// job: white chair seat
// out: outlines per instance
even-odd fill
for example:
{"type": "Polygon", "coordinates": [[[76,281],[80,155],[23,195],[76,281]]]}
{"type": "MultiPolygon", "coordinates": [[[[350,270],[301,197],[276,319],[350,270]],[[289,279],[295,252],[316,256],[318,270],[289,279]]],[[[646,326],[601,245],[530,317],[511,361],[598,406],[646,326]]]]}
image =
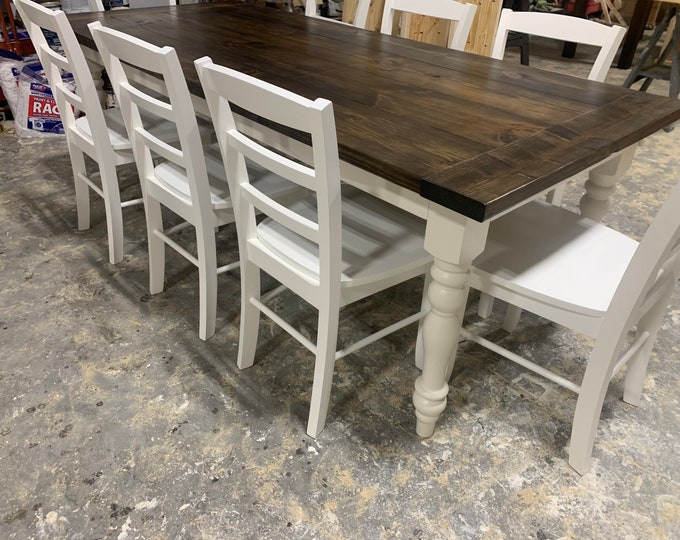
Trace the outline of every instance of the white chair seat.
{"type": "MultiPolygon", "coordinates": [[[[232,205],[225,171],[218,143],[204,147],[206,167],[210,187],[211,203],[215,210],[231,209],[232,205]]],[[[189,203],[191,199],[189,185],[185,170],[177,164],[168,161],[162,163],[155,168],[156,181],[189,203]]],[[[254,182],[258,187],[275,199],[280,199],[289,193],[300,192],[299,188],[288,181],[247,160],[247,165],[251,175],[257,178],[254,182]]]]}
{"type": "MultiPolygon", "coordinates": [[[[396,268],[403,274],[405,262],[417,269],[431,261],[431,256],[424,250],[423,243],[425,225],[422,220],[351,186],[342,185],[342,286],[360,286],[366,283],[378,281],[394,273],[396,268]]],[[[316,279],[320,272],[318,245],[297,235],[274,220],[267,219],[258,225],[259,239],[292,266],[316,279]]],[[[309,197],[291,204],[291,210],[313,221],[318,221],[315,198],[309,197]]]]}
{"type": "MultiPolygon", "coordinates": [[[[109,134],[111,145],[115,151],[120,151],[131,150],[131,144],[129,140],[120,109],[117,107],[104,110],[103,112],[109,134]]],[[[152,123],[148,114],[142,114],[145,124],[153,135],[166,142],[174,142],[179,140],[176,125],[159,118],[152,123]]],[[[199,121],[198,125],[201,138],[204,142],[209,142],[214,134],[212,126],[205,121],[199,121]]],[[[75,121],[77,129],[90,138],[92,137],[90,125],[86,116],[82,116],[75,121]]]]}
{"type": "MultiPolygon", "coordinates": [[[[131,145],[129,140],[127,134],[120,109],[116,108],[104,110],[103,114],[108,128],[110,142],[114,150],[118,151],[131,150],[131,145]]],[[[92,135],[90,124],[86,115],[78,118],[75,123],[77,129],[91,139],[92,135]]]]}
{"type": "MultiPolygon", "coordinates": [[[[155,167],[155,178],[151,180],[171,191],[179,197],[185,200],[188,205],[191,201],[190,188],[185,169],[175,163],[167,161],[162,163],[155,167]]],[[[211,203],[214,209],[225,209],[231,207],[231,203],[227,181],[222,162],[214,157],[206,154],[205,159],[210,189],[211,203]]]]}
{"type": "Polygon", "coordinates": [[[608,309],[617,287],[637,248],[638,242],[606,226],[563,209],[556,210],[545,203],[536,200],[494,221],[490,226],[486,249],[473,263],[474,269],[470,284],[476,288],[481,280],[487,283],[481,289],[488,290],[490,284],[521,293],[529,294],[536,299],[544,298],[553,305],[557,304],[563,309],[596,317],[604,315],[608,309]]]}

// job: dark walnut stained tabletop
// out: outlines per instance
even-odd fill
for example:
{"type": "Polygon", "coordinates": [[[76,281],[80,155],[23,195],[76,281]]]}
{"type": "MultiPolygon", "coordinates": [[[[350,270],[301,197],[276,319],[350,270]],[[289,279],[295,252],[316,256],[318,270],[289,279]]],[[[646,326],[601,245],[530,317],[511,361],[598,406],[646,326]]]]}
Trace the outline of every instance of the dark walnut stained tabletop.
{"type": "Polygon", "coordinates": [[[171,45],[178,51],[191,93],[203,95],[192,60],[207,55],[215,62],[249,74],[313,99],[321,96],[334,102],[340,158],[477,221],[489,219],[655,132],[680,118],[680,101],[461,52],[294,14],[237,2],[233,2],[69,15],[80,44],[95,48],[86,24],[94,19],[159,46],[171,45]]]}

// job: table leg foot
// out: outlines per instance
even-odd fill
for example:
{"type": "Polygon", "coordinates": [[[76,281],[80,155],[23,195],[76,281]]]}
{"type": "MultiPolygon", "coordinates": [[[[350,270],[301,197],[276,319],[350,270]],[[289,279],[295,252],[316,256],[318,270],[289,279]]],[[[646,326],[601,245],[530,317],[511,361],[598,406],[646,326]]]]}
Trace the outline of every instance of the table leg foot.
{"type": "Polygon", "coordinates": [[[449,388],[446,382],[439,390],[434,390],[425,388],[422,381],[422,376],[415,381],[415,390],[413,396],[413,402],[416,408],[416,415],[417,419],[416,432],[418,436],[425,438],[431,437],[433,435],[436,422],[446,405],[446,398],[449,388]]]}
{"type": "Polygon", "coordinates": [[[427,292],[431,310],[423,321],[424,353],[425,359],[422,375],[416,380],[413,401],[416,410],[418,435],[428,437],[432,435],[435,423],[446,406],[446,397],[448,393],[447,378],[450,374],[452,360],[455,356],[458,338],[468,292],[467,285],[469,274],[468,268],[435,259],[431,272],[432,279],[427,292]]]}

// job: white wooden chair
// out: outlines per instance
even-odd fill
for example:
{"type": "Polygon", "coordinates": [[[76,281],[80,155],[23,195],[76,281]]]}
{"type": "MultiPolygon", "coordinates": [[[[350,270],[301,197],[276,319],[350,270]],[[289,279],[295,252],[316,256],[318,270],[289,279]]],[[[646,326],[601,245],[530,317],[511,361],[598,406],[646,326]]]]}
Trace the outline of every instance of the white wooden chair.
{"type": "Polygon", "coordinates": [[[578,397],[573,421],[568,461],[581,475],[589,470],[594,441],[604,398],[611,379],[624,364],[628,363],[623,400],[634,405],[639,404],[649,358],[672,290],[680,275],[680,183],[672,191],[640,243],[599,223],[544,202],[533,202],[491,223],[486,249],[472,264],[470,286],[575,331],[596,339],[581,382],[577,384],[467,330],[463,330],[463,336],[577,393],[578,397]]]}
{"type": "Polygon", "coordinates": [[[566,15],[542,12],[514,11],[510,9],[502,9],[491,56],[497,59],[503,59],[508,35],[511,31],[558,40],[597,47],[600,49],[587,78],[595,81],[604,82],[618,48],[626,32],[626,28],[619,26],[609,26],[587,19],[566,15]]]}
{"type": "MultiPolygon", "coordinates": [[[[365,29],[370,7],[371,0],[358,0],[356,10],[352,24],[354,27],[365,29]]],[[[320,17],[317,13],[317,5],[315,0],[305,0],[305,15],[311,17],[320,17]]],[[[343,22],[333,19],[326,19],[335,22],[343,22]]]]}
{"type": "MultiPolygon", "coordinates": [[[[238,267],[238,261],[218,267],[215,240],[215,228],[233,222],[234,217],[224,169],[217,144],[204,147],[190,95],[176,51],[169,47],[160,48],[121,32],[103,27],[99,21],[88,24],[117,95],[134,152],[145,204],[149,250],[150,294],[162,292],[164,285],[165,263],[165,244],[169,245],[199,268],[199,338],[209,339],[215,332],[218,274],[238,267]],[[149,131],[147,118],[161,118],[173,124],[178,135],[178,144],[166,143],[149,131]],[[126,75],[126,68],[143,69],[165,85],[165,90],[158,95],[126,75]],[[173,234],[189,225],[194,226],[196,235],[196,256],[171,238],[173,234]],[[185,220],[171,227],[164,225],[163,207],[185,220]]],[[[262,174],[263,189],[276,195],[286,191],[281,179],[262,174]]]]}
{"type": "Polygon", "coordinates": [[[426,312],[419,312],[341,350],[336,350],[340,308],[399,283],[423,274],[430,268],[433,259],[423,248],[424,224],[421,220],[359,190],[341,184],[334,116],[332,103],[320,98],[312,101],[241,73],[214,64],[206,57],[195,61],[227,168],[227,175],[233,196],[241,260],[242,305],[238,361],[239,369],[253,365],[258,335],[259,318],[261,311],[316,355],[307,434],[316,438],[323,428],[328,407],[335,361],[378,339],[423,317],[426,312]],[[318,329],[315,344],[267,306],[268,296],[261,296],[260,277],[261,269],[318,310],[318,329]],[[267,142],[241,132],[231,111],[232,105],[273,122],[311,136],[310,156],[293,159],[267,142]],[[244,157],[308,190],[310,195],[285,207],[275,202],[253,184],[244,164],[244,157]],[[255,218],[256,210],[267,217],[258,223],[255,218]]]}
{"type": "MultiPolygon", "coordinates": [[[[625,28],[618,26],[607,26],[596,21],[565,15],[550,13],[513,11],[509,9],[502,9],[492,53],[492,58],[503,60],[508,35],[511,31],[558,40],[599,47],[599,52],[587,78],[594,81],[604,82],[613,60],[626,32],[625,28]]],[[[557,206],[561,205],[566,185],[566,180],[548,193],[547,200],[557,206]]],[[[478,313],[483,317],[488,317],[493,309],[493,298],[483,293],[480,298],[478,313]]],[[[515,327],[522,312],[510,307],[504,328],[509,331],[515,327]]]]}
{"type": "Polygon", "coordinates": [[[48,9],[30,0],[15,0],[15,5],[28,31],[48,80],[57,104],[64,127],[74,176],[79,230],[89,229],[90,223],[90,190],[99,195],[104,200],[108,237],[109,259],[112,264],[121,262],[124,252],[124,242],[122,208],[141,203],[141,199],[121,202],[116,166],[135,162],[120,111],[116,109],[103,110],[90,69],[64,12],[48,9]],[[56,33],[63,47],[63,53],[53,50],[46,41],[42,29],[56,33]],[[89,156],[97,165],[98,171],[88,175],[85,156],[89,156]],[[70,85],[64,83],[61,77],[63,72],[72,73],[77,91],[70,85]],[[77,117],[77,111],[85,112],[84,116],[77,117]]]}
{"type": "MultiPolygon", "coordinates": [[[[385,34],[392,34],[394,26],[394,21],[396,12],[434,17],[451,21],[455,24],[455,29],[449,29],[448,47],[457,50],[464,50],[466,43],[474,18],[477,7],[474,3],[465,4],[454,0],[385,0],[380,31],[385,34]]],[[[400,36],[409,37],[409,24],[403,24],[404,19],[402,16],[400,27],[400,36]]]]}

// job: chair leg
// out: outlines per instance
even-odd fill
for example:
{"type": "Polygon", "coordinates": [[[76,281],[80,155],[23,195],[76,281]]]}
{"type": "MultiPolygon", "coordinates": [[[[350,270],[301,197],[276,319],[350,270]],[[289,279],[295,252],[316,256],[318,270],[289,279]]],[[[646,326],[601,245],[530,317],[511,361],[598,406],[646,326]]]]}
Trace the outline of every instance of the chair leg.
{"type": "Polygon", "coordinates": [[[153,232],[156,230],[163,231],[163,224],[161,204],[156,200],[150,197],[145,197],[145,211],[147,226],[148,247],[149,255],[149,288],[151,294],[156,294],[162,292],[164,287],[165,261],[165,242],[153,232]]]}
{"type": "Polygon", "coordinates": [[[121,201],[116,168],[113,163],[100,164],[100,175],[105,207],[109,248],[109,257],[111,264],[116,264],[123,259],[124,251],[123,219],[121,201]]]}
{"type": "Polygon", "coordinates": [[[510,333],[514,331],[517,327],[522,313],[522,309],[514,305],[508,304],[505,317],[503,323],[502,328],[506,331],[510,333]]]}
{"type": "Polygon", "coordinates": [[[86,177],[87,173],[84,153],[74,145],[69,144],[69,151],[74,177],[74,183],[76,198],[76,204],[78,223],[78,230],[87,230],[90,226],[90,188],[81,178],[86,177]]]}
{"type": "Polygon", "coordinates": [[[260,271],[258,267],[246,260],[241,259],[241,316],[239,346],[237,362],[237,366],[241,369],[247,368],[253,365],[257,343],[259,328],[260,310],[250,302],[251,298],[259,299],[261,294],[260,277],[260,271]]]}
{"type": "Polygon", "coordinates": [[[199,274],[199,339],[206,340],[213,336],[215,332],[217,299],[217,268],[215,234],[213,228],[200,226],[196,228],[199,274]]]}
{"type": "Polygon", "coordinates": [[[612,375],[612,370],[619,351],[615,348],[618,344],[606,343],[600,338],[590,356],[579,393],[572,425],[572,429],[569,450],[569,464],[580,474],[586,474],[590,469],[592,452],[604,400],[612,375]]]}
{"type": "Polygon", "coordinates": [[[600,3],[602,14],[606,23],[606,24],[611,26],[612,23],[609,12],[609,8],[610,6],[607,0],[601,0],[600,3]]]}
{"type": "Polygon", "coordinates": [[[487,293],[482,292],[479,299],[477,312],[479,317],[486,319],[492,314],[495,298],[487,293]]]}
{"type": "Polygon", "coordinates": [[[671,279],[667,285],[667,290],[650,310],[642,317],[637,326],[636,339],[642,332],[648,332],[649,336],[644,344],[628,362],[624,388],[624,393],[623,400],[627,403],[637,406],[640,404],[641,396],[650,357],[661,323],[666,312],[667,301],[673,287],[673,283],[671,279]]]}
{"type": "Polygon", "coordinates": [[[307,434],[315,439],[324,428],[329,404],[334,369],[339,319],[339,311],[337,303],[319,310],[319,320],[317,342],[317,351],[315,360],[314,377],[307,430],[307,434]]]}

